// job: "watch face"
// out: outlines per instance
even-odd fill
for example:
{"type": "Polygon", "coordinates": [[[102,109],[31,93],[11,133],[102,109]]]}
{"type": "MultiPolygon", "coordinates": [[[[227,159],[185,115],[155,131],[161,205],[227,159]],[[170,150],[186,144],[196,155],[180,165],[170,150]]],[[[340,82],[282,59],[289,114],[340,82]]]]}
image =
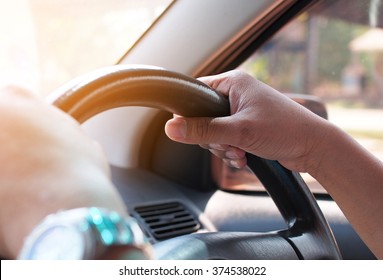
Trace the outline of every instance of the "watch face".
{"type": "Polygon", "coordinates": [[[81,231],[71,226],[67,226],[60,225],[56,226],[52,226],[40,234],[34,241],[30,248],[29,253],[27,253],[27,259],[38,259],[47,260],[51,259],[60,260],[72,260],[81,259],[84,257],[85,247],[86,246],[84,236],[81,231]]]}

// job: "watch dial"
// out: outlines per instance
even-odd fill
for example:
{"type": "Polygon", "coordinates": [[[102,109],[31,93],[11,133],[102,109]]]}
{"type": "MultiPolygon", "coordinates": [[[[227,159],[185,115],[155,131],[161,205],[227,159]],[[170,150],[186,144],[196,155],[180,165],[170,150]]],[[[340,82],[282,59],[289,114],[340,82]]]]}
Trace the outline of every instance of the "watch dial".
{"type": "Polygon", "coordinates": [[[42,259],[47,260],[51,259],[60,260],[72,260],[81,259],[84,257],[85,247],[85,242],[83,234],[77,229],[73,227],[69,226],[63,226],[61,225],[52,227],[42,233],[32,246],[29,257],[32,259],[42,259]]]}

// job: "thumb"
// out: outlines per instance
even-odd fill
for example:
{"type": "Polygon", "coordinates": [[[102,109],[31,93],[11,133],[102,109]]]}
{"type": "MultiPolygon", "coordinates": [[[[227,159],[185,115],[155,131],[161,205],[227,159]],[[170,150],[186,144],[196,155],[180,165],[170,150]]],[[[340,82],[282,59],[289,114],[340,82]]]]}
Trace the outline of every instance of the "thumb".
{"type": "Polygon", "coordinates": [[[165,126],[165,132],[169,138],[175,141],[183,143],[192,144],[204,144],[215,143],[226,144],[229,128],[227,121],[225,117],[221,118],[186,118],[177,116],[168,121],[165,126]]]}

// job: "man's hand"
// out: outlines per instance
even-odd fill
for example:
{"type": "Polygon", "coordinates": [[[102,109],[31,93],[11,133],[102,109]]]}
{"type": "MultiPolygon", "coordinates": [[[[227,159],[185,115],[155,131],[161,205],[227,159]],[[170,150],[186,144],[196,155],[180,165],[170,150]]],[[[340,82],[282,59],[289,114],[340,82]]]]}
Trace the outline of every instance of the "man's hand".
{"type": "Polygon", "coordinates": [[[221,158],[229,165],[239,168],[246,165],[245,151],[268,159],[277,160],[286,167],[298,171],[306,171],[309,163],[305,161],[312,149],[323,138],[315,136],[321,135],[320,124],[324,121],[308,110],[272,88],[241,71],[232,71],[218,75],[199,79],[229,98],[231,110],[231,116],[218,118],[185,118],[177,116],[167,122],[165,130],[169,138],[182,143],[199,144],[203,147],[209,149],[212,153],[221,158]]]}

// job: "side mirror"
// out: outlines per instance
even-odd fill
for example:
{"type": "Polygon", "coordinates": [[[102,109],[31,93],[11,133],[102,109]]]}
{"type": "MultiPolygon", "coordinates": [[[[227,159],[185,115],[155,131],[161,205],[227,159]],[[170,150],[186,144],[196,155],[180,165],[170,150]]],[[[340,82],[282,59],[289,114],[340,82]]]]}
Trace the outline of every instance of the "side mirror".
{"type": "Polygon", "coordinates": [[[289,94],[285,94],[285,95],[293,100],[306,108],[319,116],[327,120],[328,119],[328,115],[327,110],[324,103],[322,102],[320,98],[313,96],[301,94],[295,94],[287,93],[289,94]]]}

